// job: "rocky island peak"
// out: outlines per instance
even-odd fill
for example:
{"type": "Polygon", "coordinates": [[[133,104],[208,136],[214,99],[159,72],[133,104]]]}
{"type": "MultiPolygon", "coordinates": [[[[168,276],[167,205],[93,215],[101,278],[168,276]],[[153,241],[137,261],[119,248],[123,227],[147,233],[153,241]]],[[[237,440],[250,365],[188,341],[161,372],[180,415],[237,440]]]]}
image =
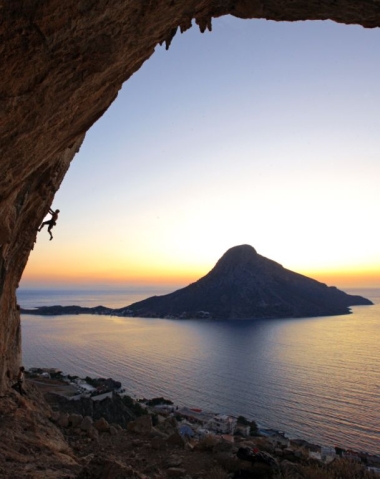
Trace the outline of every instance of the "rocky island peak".
{"type": "Polygon", "coordinates": [[[273,319],[339,315],[350,313],[349,306],[360,305],[372,305],[371,301],[360,296],[349,295],[335,287],[329,287],[325,284],[289,270],[278,263],[258,254],[252,246],[246,244],[231,248],[219,259],[213,269],[203,277],[186,287],[162,296],[154,296],[118,309],[100,307],[94,308],[82,308],[78,306],[64,307],[46,307],[23,312],[37,314],[109,314],[121,316],[152,317],[180,319],[198,318],[203,319],[273,319]]]}

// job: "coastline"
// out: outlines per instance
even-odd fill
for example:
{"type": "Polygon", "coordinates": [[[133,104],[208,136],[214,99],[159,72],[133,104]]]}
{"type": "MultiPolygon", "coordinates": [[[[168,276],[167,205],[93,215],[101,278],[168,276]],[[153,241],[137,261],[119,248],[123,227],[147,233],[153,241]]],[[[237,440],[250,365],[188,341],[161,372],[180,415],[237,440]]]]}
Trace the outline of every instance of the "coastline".
{"type": "MultiPolygon", "coordinates": [[[[7,441],[0,441],[0,477],[7,479],[26,477],[33,479],[77,479],[100,478],[173,479],[274,479],[317,479],[374,479],[375,466],[370,463],[363,464],[355,460],[341,456],[329,457],[326,449],[323,456],[317,451],[315,456],[306,449],[304,444],[286,441],[283,436],[251,436],[224,434],[191,434],[195,427],[189,416],[184,423],[180,415],[163,411],[155,401],[148,410],[133,402],[126,395],[123,399],[118,393],[99,401],[88,399],[70,401],[56,394],[44,393],[26,379],[23,394],[11,388],[0,400],[0,435],[7,441]],[[119,425],[126,418],[126,424],[119,425]]],[[[192,415],[198,411],[187,410],[192,415]]]]}
{"type": "Polygon", "coordinates": [[[65,371],[72,371],[82,377],[99,375],[120,378],[134,397],[164,395],[179,404],[188,404],[206,409],[255,417],[266,427],[288,431],[290,435],[320,444],[337,444],[377,454],[379,429],[375,419],[379,405],[376,393],[379,374],[376,366],[378,357],[376,335],[380,305],[371,308],[357,307],[352,315],[330,318],[261,322],[231,322],[147,320],[128,318],[124,320],[115,317],[82,315],[51,318],[26,316],[22,319],[25,367],[37,364],[48,366],[57,357],[56,366],[65,371]],[[357,362],[357,356],[363,349],[363,343],[366,347],[365,362],[357,362]],[[360,401],[366,401],[367,407],[365,411],[355,406],[360,401]],[[318,346],[318,362],[311,352],[318,346]],[[235,362],[239,357],[248,359],[243,364],[235,362]],[[346,338],[350,345],[348,350],[342,341],[346,338]],[[324,414],[325,410],[333,412],[334,416],[324,414]],[[339,350],[339,361],[333,360],[339,350]],[[363,377],[363,366],[369,371],[363,377]],[[353,343],[348,331],[354,335],[353,343]],[[336,342],[337,335],[342,338],[336,342]]]}
{"type": "MultiPolygon", "coordinates": [[[[222,420],[226,421],[227,427],[230,427],[231,419],[238,420],[235,416],[217,413],[196,408],[176,405],[170,399],[160,398],[134,400],[130,397],[120,382],[110,378],[80,378],[76,376],[64,375],[58,370],[54,368],[30,368],[28,372],[29,379],[41,388],[41,382],[45,384],[43,391],[66,397],[71,401],[79,401],[84,398],[94,401],[102,401],[108,398],[112,400],[115,394],[121,397],[126,397],[130,400],[141,404],[152,414],[163,414],[177,418],[181,417],[186,425],[191,424],[195,431],[202,430],[202,437],[210,435],[218,436],[233,443],[234,431],[229,430],[205,429],[205,424],[209,424],[218,417],[218,427],[222,420]],[[99,382],[103,384],[107,383],[110,388],[106,391],[97,391],[90,383],[96,386],[99,382]],[[64,383],[67,391],[60,390],[59,383],[64,383]],[[30,374],[40,377],[36,380],[30,379],[30,374]],[[55,379],[50,379],[51,374],[55,379]],[[197,428],[193,426],[197,423],[197,428]]],[[[372,454],[362,451],[342,448],[338,446],[316,444],[305,440],[290,437],[286,432],[274,429],[263,428],[253,420],[243,418],[246,426],[250,424],[255,428],[254,437],[264,437],[275,446],[301,447],[308,453],[309,457],[327,465],[337,458],[343,458],[363,465],[373,472],[380,475],[380,454],[372,454]]],[[[238,435],[240,437],[250,437],[251,433],[238,435]]]]}

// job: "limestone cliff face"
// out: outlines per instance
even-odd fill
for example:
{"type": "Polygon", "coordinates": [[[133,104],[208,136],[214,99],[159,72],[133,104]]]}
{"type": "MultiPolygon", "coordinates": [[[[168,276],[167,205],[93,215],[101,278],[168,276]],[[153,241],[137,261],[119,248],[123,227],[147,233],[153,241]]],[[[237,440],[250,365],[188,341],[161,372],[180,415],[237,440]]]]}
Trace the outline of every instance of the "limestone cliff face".
{"type": "Polygon", "coordinates": [[[34,242],[37,228],[46,213],[75,153],[79,148],[89,127],[103,114],[115,98],[122,85],[152,54],[156,45],[164,41],[168,47],[178,29],[182,32],[191,27],[193,18],[202,30],[211,29],[211,18],[229,14],[244,18],[263,18],[288,21],[312,19],[330,19],[344,23],[357,23],[367,27],[380,27],[380,3],[376,0],[361,2],[354,0],[291,0],[99,0],[44,0],[0,0],[0,149],[1,153],[0,200],[0,391],[8,384],[7,375],[14,375],[20,360],[20,321],[15,292],[34,242]]]}

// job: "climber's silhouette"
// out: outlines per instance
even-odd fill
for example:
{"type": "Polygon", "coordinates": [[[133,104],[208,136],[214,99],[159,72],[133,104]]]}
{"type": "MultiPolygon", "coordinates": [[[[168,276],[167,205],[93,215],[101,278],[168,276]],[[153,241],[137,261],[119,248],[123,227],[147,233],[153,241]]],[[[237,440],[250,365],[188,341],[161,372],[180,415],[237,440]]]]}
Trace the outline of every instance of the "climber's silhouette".
{"type": "Polygon", "coordinates": [[[48,221],[43,222],[39,228],[38,231],[41,231],[44,226],[47,225],[48,225],[48,231],[50,235],[50,240],[54,239],[53,238],[53,234],[52,236],[51,230],[56,224],[57,218],[58,220],[58,215],[60,211],[58,209],[54,211],[50,208],[49,207],[49,212],[52,216],[50,220],[48,221]]]}

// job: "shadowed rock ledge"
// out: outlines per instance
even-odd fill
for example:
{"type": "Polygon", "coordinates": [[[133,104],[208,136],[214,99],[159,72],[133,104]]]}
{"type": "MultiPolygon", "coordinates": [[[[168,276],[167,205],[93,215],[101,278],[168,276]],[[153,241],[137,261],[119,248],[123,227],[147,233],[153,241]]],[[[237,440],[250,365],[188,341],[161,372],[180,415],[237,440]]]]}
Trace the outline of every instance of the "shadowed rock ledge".
{"type": "Polygon", "coordinates": [[[0,56],[1,74],[0,97],[0,145],[1,157],[0,198],[0,392],[11,383],[20,362],[21,350],[20,316],[15,293],[35,240],[37,229],[52,202],[72,159],[82,143],[86,132],[114,100],[123,83],[152,55],[157,44],[164,42],[168,48],[177,31],[183,32],[190,28],[194,19],[202,32],[211,28],[212,18],[228,14],[243,18],[263,18],[281,21],[328,19],[347,24],[355,23],[371,28],[380,26],[380,3],[376,0],[361,2],[354,0],[299,0],[295,1],[277,0],[182,0],[145,0],[137,1],[115,0],[68,0],[64,2],[28,0],[0,0],[0,56]]]}

